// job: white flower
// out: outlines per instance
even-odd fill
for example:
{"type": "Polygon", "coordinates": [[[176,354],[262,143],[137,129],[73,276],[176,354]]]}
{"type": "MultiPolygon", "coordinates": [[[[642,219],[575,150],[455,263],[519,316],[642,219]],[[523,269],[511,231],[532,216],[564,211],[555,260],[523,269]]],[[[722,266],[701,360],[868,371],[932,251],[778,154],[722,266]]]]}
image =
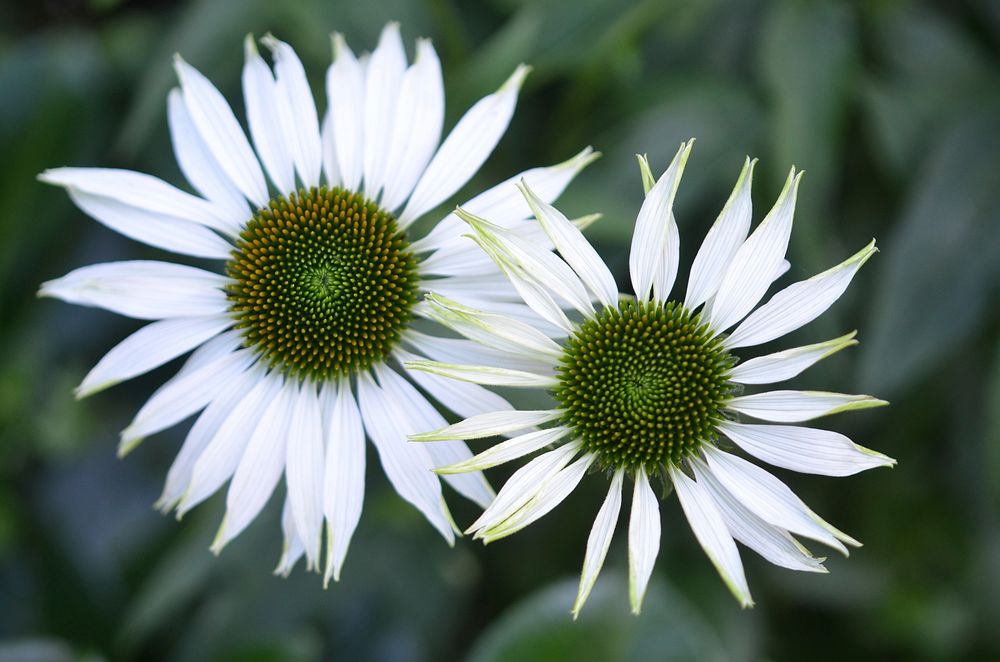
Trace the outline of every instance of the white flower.
{"type": "Polygon", "coordinates": [[[510,437],[476,456],[438,469],[442,475],[481,470],[547,449],[515,472],[469,532],[488,543],[516,532],[553,510],[577,485],[588,471],[596,468],[610,479],[610,487],[589,536],[574,616],[579,613],[601,569],[618,520],[626,474],[633,482],[628,536],[631,605],[638,614],[659,548],[660,526],[658,503],[650,479],[659,477],[674,490],[699,543],[742,605],[752,605],[735,539],[780,567],[825,573],[823,565],[794,536],[816,540],[842,552],[858,543],[820,518],[774,476],[726,449],[732,445],[767,463],[801,472],[842,476],[895,461],[857,445],[839,433],[805,427],[740,422],[742,416],[778,423],[795,423],[838,412],[887,404],[870,396],[780,389],[742,396],[743,384],[770,384],[793,377],[821,359],[855,343],[853,332],[836,339],[739,362],[733,351],[771,341],[812,321],[838,299],[862,264],[875,252],[874,241],[851,258],[823,273],[780,290],[754,311],[773,281],[783,274],[799,176],[793,169],[775,206],[750,236],[752,161],[747,161],[732,194],[695,257],[683,302],[669,300],[679,264],[679,235],[671,207],[692,143],[683,144],[666,172],[656,181],[643,157],[640,163],[647,194],[637,219],[630,257],[630,274],[636,297],[620,297],[612,274],[577,228],[524,182],[521,191],[562,259],[514,235],[484,214],[460,210],[479,243],[506,274],[523,299],[546,323],[533,324],[469,307],[437,294],[427,295],[435,319],[511,358],[506,368],[414,360],[407,366],[471,383],[548,389],[559,406],[553,410],[487,412],[435,431],[412,436],[415,441],[443,443],[502,435],[510,437]]]}
{"type": "MultiPolygon", "coordinates": [[[[478,386],[402,369],[401,361],[425,357],[487,360],[474,343],[415,332],[410,321],[427,313],[416,301],[430,283],[443,292],[477,291],[476,303],[531,317],[495,267],[462,233],[465,224],[451,214],[415,242],[407,233],[412,224],[455,194],[477,171],[507,129],[528,67],[520,66],[502,86],[469,109],[439,146],[445,110],[440,62],[429,40],[417,40],[415,61],[408,65],[397,24],[387,25],[373,54],[355,57],[340,35],[333,36],[334,60],[326,75],[327,113],[318,115],[302,64],[290,46],[268,35],[262,41],[271,52],[273,68],[262,59],[252,37],[247,37],[243,87],[250,141],[225,99],[205,77],[178,57],[175,63],[181,86],[169,94],[168,119],[177,161],[198,197],[143,173],[101,168],[62,168],[46,171],[40,179],[64,187],[83,212],[126,236],[174,253],[225,262],[224,274],[160,261],[129,261],[86,266],[43,285],[39,294],[153,321],[110,351],[86,377],[77,392],[80,398],[146,372],[194,349],[183,368],[154,394],[122,434],[120,452],[202,410],[170,470],[158,507],[184,514],[229,482],[226,515],[212,548],[218,552],[257,516],[284,474],[287,491],[283,521],[285,547],[277,571],[286,574],[303,554],[310,568],[319,569],[324,525],[326,532],[325,580],[338,577],[362,509],[366,436],[372,440],[391,484],[452,544],[456,532],[432,467],[466,460],[472,455],[462,441],[428,447],[407,443],[407,434],[446,423],[424,393],[463,417],[511,407],[504,399],[478,386]]],[[[543,238],[514,184],[523,177],[552,201],[596,155],[588,148],[564,164],[525,171],[465,203],[533,241],[543,238]]],[[[486,507],[494,494],[480,473],[445,478],[462,495],[486,507]]]]}

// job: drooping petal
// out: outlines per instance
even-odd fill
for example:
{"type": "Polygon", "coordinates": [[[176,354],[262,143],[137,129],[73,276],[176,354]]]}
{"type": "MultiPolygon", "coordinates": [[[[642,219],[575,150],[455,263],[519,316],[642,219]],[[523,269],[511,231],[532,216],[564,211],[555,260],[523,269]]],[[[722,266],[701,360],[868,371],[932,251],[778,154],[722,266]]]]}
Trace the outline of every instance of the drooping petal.
{"type": "Polygon", "coordinates": [[[305,554],[305,547],[296,529],[290,499],[286,497],[282,512],[281,520],[284,537],[281,556],[278,564],[274,571],[275,575],[287,578],[300,558],[305,554]]]}
{"type": "Polygon", "coordinates": [[[558,385],[558,381],[555,377],[534,374],[522,371],[486,366],[457,365],[425,360],[414,360],[406,363],[405,368],[413,370],[421,370],[450,378],[484,385],[516,387],[545,388],[551,388],[558,385]]]}
{"type": "MultiPolygon", "coordinates": [[[[512,405],[501,396],[479,385],[450,379],[418,370],[405,369],[407,376],[433,397],[439,403],[459,416],[467,417],[486,412],[513,409],[512,405]]],[[[419,356],[397,349],[394,355],[403,365],[414,360],[420,360],[419,356]]]]}
{"type": "Polygon", "coordinates": [[[481,345],[469,339],[433,336],[410,330],[404,332],[404,341],[426,357],[436,361],[455,364],[471,364],[484,363],[489,365],[509,367],[513,369],[541,374],[554,374],[554,360],[532,355],[526,352],[512,353],[481,345]]]}
{"type": "Polygon", "coordinates": [[[406,58],[398,23],[393,22],[386,25],[381,34],[379,41],[368,62],[365,78],[364,139],[364,188],[366,197],[373,199],[377,197],[385,181],[386,169],[395,165],[388,163],[388,159],[401,86],[406,69],[406,58]]]}
{"type": "Polygon", "coordinates": [[[521,64],[497,92],[482,99],[470,108],[444,141],[428,165],[413,191],[408,203],[399,217],[400,224],[404,228],[421,216],[446,200],[471,178],[491,153],[508,126],[516,104],[518,93],[529,68],[521,64]]]}
{"type": "Polygon", "coordinates": [[[798,186],[802,173],[796,174],[794,167],[790,172],[783,189],[774,206],[762,222],[737,250],[720,282],[707,319],[710,326],[717,334],[726,330],[749,313],[763,297],[779,269],[786,251],[791,231],[798,186]]]}
{"type": "Polygon", "coordinates": [[[782,351],[748,360],[735,366],[729,374],[729,380],[740,384],[762,384],[779,382],[793,378],[817,362],[847,347],[858,344],[855,330],[843,336],[828,341],[782,351]]]}
{"type": "Polygon", "coordinates": [[[688,309],[693,310],[713,296],[717,292],[725,272],[739,248],[747,237],[752,220],[752,204],[751,195],[753,172],[756,161],[747,158],[734,188],[724,207],[706,236],[692,264],[684,305],[688,309]]]}
{"type": "Polygon", "coordinates": [[[686,476],[681,470],[671,466],[668,471],[687,519],[700,544],[726,584],[743,607],[752,607],[753,603],[747,584],[741,559],[737,547],[711,494],[704,486],[686,476]]]}
{"type": "MultiPolygon", "coordinates": [[[[679,260],[679,236],[672,209],[677,189],[693,144],[693,140],[682,144],[668,168],[646,196],[637,218],[630,250],[629,267],[631,279],[636,296],[640,301],[649,299],[651,290],[656,301],[666,301],[676,276],[679,260]]],[[[640,157],[640,165],[648,171],[648,164],[640,157]]]]}
{"type": "Polygon", "coordinates": [[[622,499],[622,490],[624,471],[619,469],[614,474],[605,500],[595,519],[592,529],[589,534],[578,593],[572,611],[574,620],[578,617],[596,581],[604,562],[618,521],[622,499]]]}
{"type": "Polygon", "coordinates": [[[842,295],[859,269],[877,250],[873,239],[869,245],[844,262],[810,279],[793,284],[775,294],[768,302],[752,313],[741,323],[725,341],[726,347],[733,348],[757,345],[782,336],[804,325],[819,316],[842,295]]]}
{"type": "Polygon", "coordinates": [[[331,120],[333,140],[336,150],[338,167],[345,189],[359,190],[364,167],[364,136],[365,82],[363,68],[340,33],[334,33],[333,38],[334,61],[328,69],[326,80],[326,88],[329,107],[328,114],[331,120]]]}
{"type": "Polygon", "coordinates": [[[318,569],[320,561],[321,534],[323,522],[324,456],[324,444],[320,404],[314,385],[307,382],[300,387],[294,396],[293,413],[289,426],[285,464],[288,499],[296,532],[305,548],[308,567],[318,569]]]}
{"type": "Polygon", "coordinates": [[[494,445],[475,456],[456,463],[441,466],[436,469],[436,473],[446,475],[476,471],[480,471],[524,456],[541,449],[557,441],[570,432],[570,428],[562,427],[556,427],[527,433],[494,445]]]}
{"type": "Polygon", "coordinates": [[[217,316],[226,313],[228,302],[222,289],[228,281],[226,277],[193,267],[165,262],[135,260],[105,263],[81,267],[58,279],[43,283],[38,296],[54,297],[75,304],[99,307],[133,318],[154,320],[179,317],[217,316]]]}
{"type": "Polygon", "coordinates": [[[758,419],[782,423],[799,422],[846,411],[882,406],[888,402],[866,395],[853,395],[828,392],[783,390],[755,394],[733,398],[726,404],[727,408],[758,419]]]}
{"type": "Polygon", "coordinates": [[[436,430],[410,435],[410,440],[425,442],[454,439],[469,440],[502,435],[537,426],[556,419],[563,414],[558,410],[503,410],[475,415],[457,423],[436,430]]]}
{"type": "Polygon", "coordinates": [[[327,441],[324,495],[324,512],[327,522],[327,558],[323,584],[328,584],[331,578],[338,582],[351,539],[361,516],[363,504],[366,461],[365,452],[365,436],[361,417],[348,380],[343,379],[334,396],[326,398],[325,412],[327,441]]]}
{"type": "Polygon", "coordinates": [[[245,62],[242,77],[244,97],[249,128],[256,151],[271,180],[285,197],[296,190],[294,165],[281,114],[287,112],[284,107],[285,101],[280,93],[272,71],[260,55],[252,35],[247,35],[245,42],[245,62]]]}
{"type": "Polygon", "coordinates": [[[233,321],[228,315],[189,318],[175,318],[154,322],[138,330],[109,351],[86,376],[76,391],[77,398],[85,397],[147,372],[187,352],[220,333],[232,325],[233,321]]]}
{"type": "Polygon", "coordinates": [[[659,549],[661,529],[660,517],[657,499],[649,483],[645,470],[640,467],[634,475],[634,486],[628,535],[629,557],[629,594],[632,613],[639,615],[659,549]]]}

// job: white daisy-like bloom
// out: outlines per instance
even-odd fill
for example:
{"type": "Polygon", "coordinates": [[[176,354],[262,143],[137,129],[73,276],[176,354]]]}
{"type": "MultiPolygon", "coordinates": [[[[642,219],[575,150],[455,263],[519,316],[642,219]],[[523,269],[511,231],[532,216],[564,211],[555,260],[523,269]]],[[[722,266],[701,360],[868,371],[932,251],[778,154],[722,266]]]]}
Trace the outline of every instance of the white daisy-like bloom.
{"type": "MultiPolygon", "coordinates": [[[[503,398],[483,388],[404,369],[401,362],[419,357],[490,360],[473,342],[433,335],[446,330],[428,320],[419,332],[412,325],[424,313],[417,303],[430,284],[444,292],[480,291],[479,302],[530,320],[535,314],[521,303],[492,262],[461,234],[465,224],[450,214],[421,239],[408,236],[412,224],[455,194],[479,169],[507,129],[528,67],[521,65],[499,89],[471,106],[442,142],[444,91],[440,62],[429,39],[417,40],[415,60],[409,66],[397,23],[388,24],[372,54],[356,57],[339,34],[333,36],[334,59],[326,74],[327,112],[319,115],[303,66],[291,47],[269,35],[262,40],[274,60],[269,67],[248,36],[242,80],[250,139],[219,90],[179,56],[175,63],[180,85],[168,95],[168,121],[176,159],[197,196],[144,173],[102,168],[57,168],[40,175],[43,181],[64,187],[78,207],[97,221],[133,239],[181,255],[220,261],[218,271],[160,261],[123,261],[83,267],[43,285],[39,294],[152,322],[113,348],[86,376],[76,393],[81,398],[142,374],[194,349],[178,373],[158,389],[121,434],[120,455],[128,452],[146,438],[200,412],[169,472],[158,508],[183,515],[229,482],[224,519],[211,549],[217,553],[255,519],[284,475],[287,492],[283,516],[284,550],[276,572],[287,574],[303,554],[310,569],[320,570],[325,527],[325,581],[338,578],[363,505],[366,437],[372,441],[390,483],[452,544],[456,533],[434,467],[471,457],[463,441],[426,447],[407,442],[407,434],[445,424],[430,398],[463,417],[511,407],[503,398]]],[[[544,240],[515,184],[522,176],[552,201],[596,155],[589,148],[563,164],[526,171],[471,199],[465,206],[534,241],[544,240]]],[[[458,493],[485,507],[495,495],[481,473],[445,478],[458,493]]]]}
{"type": "Polygon", "coordinates": [[[519,185],[538,221],[561,256],[539,249],[475,210],[459,210],[478,241],[545,325],[534,325],[433,294],[427,297],[435,318],[465,336],[513,358],[508,368],[417,360],[407,366],[469,383],[548,390],[558,406],[547,410],[489,412],[410,438],[428,445],[497,436],[510,437],[471,458],[437,469],[443,476],[481,470],[544,450],[514,473],[469,531],[486,543],[508,536],[546,515],[570,494],[588,472],[603,475],[611,482],[588,539],[574,617],[580,612],[603,564],[620,514],[626,477],[632,481],[628,541],[631,610],[638,614],[660,545],[659,501],[650,482],[658,479],[675,492],[697,540],[742,606],[753,605],[735,540],[779,566],[802,571],[825,572],[822,560],[814,557],[795,537],[812,539],[844,553],[857,542],[816,515],[778,478],[734,452],[735,448],[766,463],[800,472],[842,477],[895,461],[858,445],[840,433],[792,424],[835,413],[887,404],[870,396],[816,391],[770,390],[746,394],[744,386],[772,384],[794,377],[819,360],[856,343],[855,334],[745,360],[736,352],[779,338],[816,318],[840,297],[862,264],[876,251],[874,242],[832,269],[783,288],[758,307],[772,283],[787,270],[786,253],[800,175],[793,168],[774,207],[750,235],[752,162],[747,159],[733,192],[696,254],[683,299],[669,299],[678,271],[680,241],[672,209],[675,196],[693,141],[683,144],[665,173],[656,181],[644,157],[639,160],[647,194],[636,221],[629,262],[634,297],[620,296],[611,272],[579,230],[525,182],[519,185]]]}

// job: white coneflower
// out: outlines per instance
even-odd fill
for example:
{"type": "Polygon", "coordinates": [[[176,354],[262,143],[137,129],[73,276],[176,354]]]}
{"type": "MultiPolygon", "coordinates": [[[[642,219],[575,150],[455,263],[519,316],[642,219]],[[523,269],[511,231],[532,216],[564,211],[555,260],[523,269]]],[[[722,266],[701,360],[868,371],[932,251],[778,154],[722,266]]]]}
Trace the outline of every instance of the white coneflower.
{"type": "MultiPolygon", "coordinates": [[[[355,57],[340,35],[333,35],[334,60],[325,77],[328,108],[321,123],[302,64],[290,46],[268,35],[262,40],[274,57],[271,69],[248,36],[242,86],[252,144],[224,98],[203,75],[177,57],[180,86],[169,94],[168,119],[177,161],[198,197],[146,174],[114,169],[63,168],[46,171],[40,179],[64,187],[83,212],[126,236],[174,253],[222,261],[220,272],[160,261],[127,261],[83,267],[42,286],[41,294],[154,322],[125,339],[97,364],[77,390],[80,398],[146,372],[194,349],[183,368],[154,394],[121,435],[122,455],[148,436],[176,424],[203,409],[170,470],[159,506],[183,514],[229,482],[226,514],[212,549],[218,552],[256,517],[284,474],[287,491],[284,516],[285,548],[277,571],[287,573],[304,553],[311,568],[319,568],[324,520],[327,534],[325,579],[337,578],[362,509],[366,435],[373,441],[390,483],[452,543],[455,534],[434,467],[471,456],[463,442],[431,447],[409,444],[407,434],[445,423],[423,392],[463,416],[510,406],[483,388],[400,369],[400,357],[478,357],[476,344],[412,331],[419,295],[429,284],[453,292],[476,282],[483,303],[530,315],[502,286],[504,278],[474,244],[461,237],[462,222],[449,215],[426,236],[415,241],[406,232],[413,223],[456,193],[477,171],[507,129],[527,67],[520,66],[500,88],[471,107],[439,146],[445,108],[440,62],[429,40],[417,40],[415,60],[409,67],[397,24],[388,24],[371,56],[355,57]]],[[[468,207],[528,236],[537,236],[530,211],[515,187],[516,176],[468,201],[468,207]]],[[[595,155],[589,148],[563,164],[521,173],[552,200],[595,155]]],[[[476,474],[446,479],[457,492],[485,507],[494,495],[483,476],[476,474]]]]}
{"type": "Polygon", "coordinates": [[[549,448],[516,471],[470,530],[487,543],[512,534],[548,513],[575,488],[587,472],[596,470],[609,479],[610,487],[590,533],[574,615],[582,608],[603,563],[618,520],[626,475],[633,482],[628,536],[631,605],[638,613],[659,548],[660,526],[658,500],[649,482],[658,478],[674,490],[697,539],[742,606],[752,605],[735,539],[782,567],[823,573],[825,569],[793,536],[812,539],[844,552],[857,542],[820,518],[773,475],[726,449],[731,444],[764,462],[800,472],[840,476],[894,463],[893,459],[861,447],[837,432],[780,423],[796,423],[838,412],[886,404],[870,396],[811,391],[776,390],[743,395],[743,386],[779,382],[795,376],[819,360],[855,343],[854,333],[829,341],[742,361],[733,352],[779,338],[816,318],[840,297],[861,265],[876,251],[874,241],[849,259],[823,273],[780,290],[754,311],[773,281],[787,269],[785,258],[800,174],[793,169],[773,209],[750,236],[752,162],[748,159],[732,194],[696,256],[683,300],[669,300],[679,264],[679,237],[671,206],[691,145],[684,143],[664,175],[656,182],[645,159],[639,158],[647,195],[637,219],[630,255],[630,272],[636,298],[620,297],[612,274],[578,229],[523,182],[520,188],[562,258],[530,244],[472,209],[458,212],[527,303],[546,321],[543,327],[470,307],[434,294],[427,296],[435,318],[462,334],[516,359],[517,369],[415,360],[407,366],[472,383],[547,389],[559,405],[553,410],[488,412],[412,439],[430,442],[513,436],[474,457],[439,469],[445,475],[481,470],[549,448]],[[562,307],[574,308],[582,321],[570,321],[562,307]],[[768,423],[742,422],[744,416],[768,423]]]}

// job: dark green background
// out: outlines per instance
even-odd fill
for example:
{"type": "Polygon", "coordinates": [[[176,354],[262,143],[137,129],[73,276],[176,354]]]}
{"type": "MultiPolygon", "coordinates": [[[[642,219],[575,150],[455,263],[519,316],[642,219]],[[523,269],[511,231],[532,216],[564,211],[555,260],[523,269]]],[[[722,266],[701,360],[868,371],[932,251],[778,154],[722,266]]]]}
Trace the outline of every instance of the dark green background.
{"type": "MultiPolygon", "coordinates": [[[[992,0],[957,2],[618,2],[610,0],[346,2],[49,0],[6,2],[0,19],[0,660],[128,659],[143,660],[617,660],[1000,659],[1000,67],[1000,4],[992,0]],[[873,393],[894,405],[819,422],[899,459],[899,466],[841,480],[778,472],[822,515],[867,544],[848,559],[829,558],[830,575],[802,575],[772,567],[750,553],[743,554],[757,608],[741,612],[696,544],[673,498],[664,503],[663,545],[644,614],[634,619],[627,612],[625,526],[621,526],[600,582],[579,623],[568,616],[589,527],[604,492],[594,477],[542,522],[486,549],[465,539],[452,550],[392,492],[372,456],[365,510],[341,583],[326,591],[299,567],[288,581],[270,577],[281,546],[275,506],[217,559],[206,551],[223,508],[219,496],[178,524],[150,509],[185,427],[156,436],[123,462],[114,458],[117,434],[170,367],[79,403],[70,392],[98,357],[139,324],[104,312],[34,299],[38,283],[90,262],[160,255],[110,232],[74,209],[64,194],[33,179],[46,166],[101,165],[140,169],[179,183],[166,132],[165,105],[176,50],[238,101],[243,34],[270,31],[297,47],[318,90],[329,58],[329,31],[343,31],[357,51],[373,47],[382,24],[400,19],[409,49],[417,35],[433,37],[445,69],[449,127],[471,102],[495,88],[520,60],[534,65],[509,132],[466,194],[531,165],[558,162],[590,143],[605,154],[563,197],[570,213],[605,212],[590,234],[622,284],[627,283],[627,245],[643,192],[633,153],[646,152],[660,171],[682,139],[698,137],[675,208],[682,235],[682,274],[736,178],[745,153],[761,158],[755,190],[756,218],[768,209],[790,164],[806,169],[789,255],[795,280],[829,267],[877,236],[881,249],[830,313],[785,341],[803,345],[859,328],[862,344],[823,363],[795,381],[802,387],[873,393]]],[[[457,519],[468,524],[475,510],[453,498],[457,519]]]]}

